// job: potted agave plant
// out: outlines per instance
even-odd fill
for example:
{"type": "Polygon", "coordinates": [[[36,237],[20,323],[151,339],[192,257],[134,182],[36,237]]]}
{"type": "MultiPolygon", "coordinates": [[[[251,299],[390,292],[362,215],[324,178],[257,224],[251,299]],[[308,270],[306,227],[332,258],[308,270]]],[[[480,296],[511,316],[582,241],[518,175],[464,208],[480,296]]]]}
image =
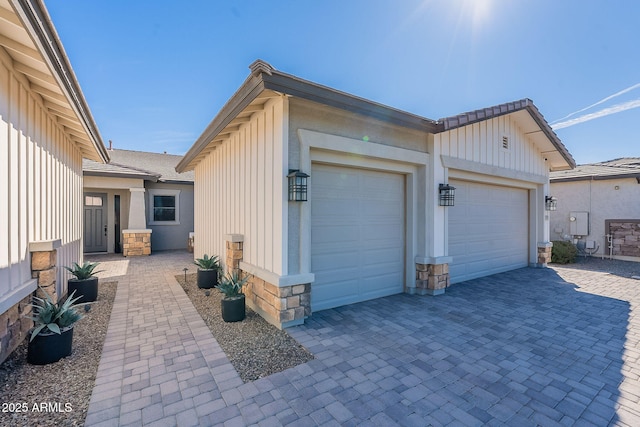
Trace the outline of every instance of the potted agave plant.
{"type": "Polygon", "coordinates": [[[38,366],[56,362],[62,358],[70,355],[72,350],[73,328],[75,323],[82,318],[82,314],[77,310],[79,297],[74,297],[73,293],[61,304],[54,303],[50,295],[41,288],[46,298],[33,297],[35,302],[31,304],[32,310],[32,315],[27,317],[34,321],[34,328],[30,331],[31,335],[28,345],[27,362],[38,366]]]}
{"type": "Polygon", "coordinates": [[[78,263],[74,263],[72,267],[65,267],[75,278],[67,280],[69,296],[75,292],[79,299],[77,304],[92,302],[97,299],[98,291],[98,278],[94,276],[101,271],[95,271],[95,269],[99,263],[93,263],[85,261],[81,267],[78,263]]]}
{"type": "Polygon", "coordinates": [[[215,287],[218,283],[218,276],[220,268],[219,258],[216,256],[209,257],[206,253],[202,258],[197,258],[193,263],[198,266],[197,275],[197,284],[199,288],[208,289],[215,287]]]}
{"type": "Polygon", "coordinates": [[[242,287],[246,284],[249,279],[249,275],[242,278],[238,272],[235,271],[224,276],[218,286],[218,290],[225,295],[221,301],[221,307],[222,317],[225,322],[234,322],[243,320],[245,317],[245,296],[242,292],[242,287]]]}

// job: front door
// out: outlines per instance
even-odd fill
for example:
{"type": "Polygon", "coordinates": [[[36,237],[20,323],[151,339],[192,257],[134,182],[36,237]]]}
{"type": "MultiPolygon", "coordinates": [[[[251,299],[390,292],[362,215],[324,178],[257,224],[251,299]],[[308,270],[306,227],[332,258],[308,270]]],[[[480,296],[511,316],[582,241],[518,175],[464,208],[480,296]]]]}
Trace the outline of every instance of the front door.
{"type": "Polygon", "coordinates": [[[99,193],[85,193],[84,198],[84,253],[97,252],[107,252],[107,232],[106,203],[107,195],[99,193]]]}

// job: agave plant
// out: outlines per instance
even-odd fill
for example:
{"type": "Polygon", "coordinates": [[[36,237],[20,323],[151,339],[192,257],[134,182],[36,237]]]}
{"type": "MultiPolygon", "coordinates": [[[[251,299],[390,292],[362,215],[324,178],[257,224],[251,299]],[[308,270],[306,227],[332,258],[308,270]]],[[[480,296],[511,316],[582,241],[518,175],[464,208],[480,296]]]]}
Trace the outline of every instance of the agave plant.
{"type": "Polygon", "coordinates": [[[84,316],[77,310],[78,305],[74,304],[79,298],[74,298],[74,292],[61,304],[56,304],[48,293],[44,289],[40,288],[44,294],[45,298],[34,297],[35,303],[31,304],[33,315],[27,317],[34,321],[34,328],[31,334],[30,342],[39,334],[50,332],[61,334],[61,331],[72,326],[84,316]]]}
{"type": "Polygon", "coordinates": [[[96,267],[97,267],[99,263],[94,263],[87,261],[85,261],[82,266],[74,262],[73,267],[69,267],[65,266],[64,268],[68,270],[76,279],[80,280],[84,280],[92,277],[101,271],[94,271],[96,267]]]}
{"type": "Polygon", "coordinates": [[[224,294],[225,298],[230,299],[238,297],[242,294],[242,287],[249,281],[249,275],[242,278],[238,272],[235,271],[231,273],[228,273],[221,281],[218,285],[218,290],[224,294]]]}
{"type": "Polygon", "coordinates": [[[194,262],[200,269],[207,270],[219,270],[220,268],[219,257],[214,255],[210,257],[206,254],[204,254],[203,258],[197,258],[194,262]]]}

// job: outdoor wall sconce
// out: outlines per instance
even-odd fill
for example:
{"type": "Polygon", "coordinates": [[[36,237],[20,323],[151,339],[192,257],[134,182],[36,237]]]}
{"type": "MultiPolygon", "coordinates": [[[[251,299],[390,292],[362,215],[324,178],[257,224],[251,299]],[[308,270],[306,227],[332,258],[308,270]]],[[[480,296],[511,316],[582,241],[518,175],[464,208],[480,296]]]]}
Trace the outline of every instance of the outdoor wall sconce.
{"type": "Polygon", "coordinates": [[[439,206],[454,206],[455,192],[455,187],[451,186],[447,184],[439,184],[439,206]]]}
{"type": "Polygon", "coordinates": [[[545,199],[545,210],[548,211],[555,211],[557,208],[557,198],[552,196],[546,196],[545,199]]]}
{"type": "Polygon", "coordinates": [[[291,201],[301,202],[302,201],[307,201],[307,178],[310,176],[298,170],[290,169],[287,176],[288,180],[288,200],[291,201]]]}

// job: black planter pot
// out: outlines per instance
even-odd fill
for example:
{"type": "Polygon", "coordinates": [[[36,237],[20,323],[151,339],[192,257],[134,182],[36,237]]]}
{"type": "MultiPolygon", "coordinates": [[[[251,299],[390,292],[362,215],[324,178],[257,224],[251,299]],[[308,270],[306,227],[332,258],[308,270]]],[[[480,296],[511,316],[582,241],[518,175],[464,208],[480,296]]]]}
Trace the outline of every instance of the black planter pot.
{"type": "Polygon", "coordinates": [[[65,357],[70,355],[72,350],[73,327],[61,331],[61,334],[50,333],[44,334],[38,334],[33,340],[28,342],[28,350],[27,359],[28,363],[36,365],[43,365],[56,362],[65,357]]]}
{"type": "Polygon", "coordinates": [[[82,297],[75,303],[78,304],[92,302],[96,300],[98,295],[98,277],[92,277],[91,278],[79,280],[77,279],[68,279],[68,294],[69,296],[75,291],[74,297],[82,297]]]}
{"type": "Polygon", "coordinates": [[[221,305],[222,317],[225,322],[233,322],[242,321],[245,317],[245,295],[243,294],[237,297],[231,299],[223,298],[221,301],[221,305]]]}
{"type": "Polygon", "coordinates": [[[197,272],[197,287],[204,289],[209,289],[217,286],[218,282],[218,269],[212,269],[208,270],[198,269],[197,272]]]}

